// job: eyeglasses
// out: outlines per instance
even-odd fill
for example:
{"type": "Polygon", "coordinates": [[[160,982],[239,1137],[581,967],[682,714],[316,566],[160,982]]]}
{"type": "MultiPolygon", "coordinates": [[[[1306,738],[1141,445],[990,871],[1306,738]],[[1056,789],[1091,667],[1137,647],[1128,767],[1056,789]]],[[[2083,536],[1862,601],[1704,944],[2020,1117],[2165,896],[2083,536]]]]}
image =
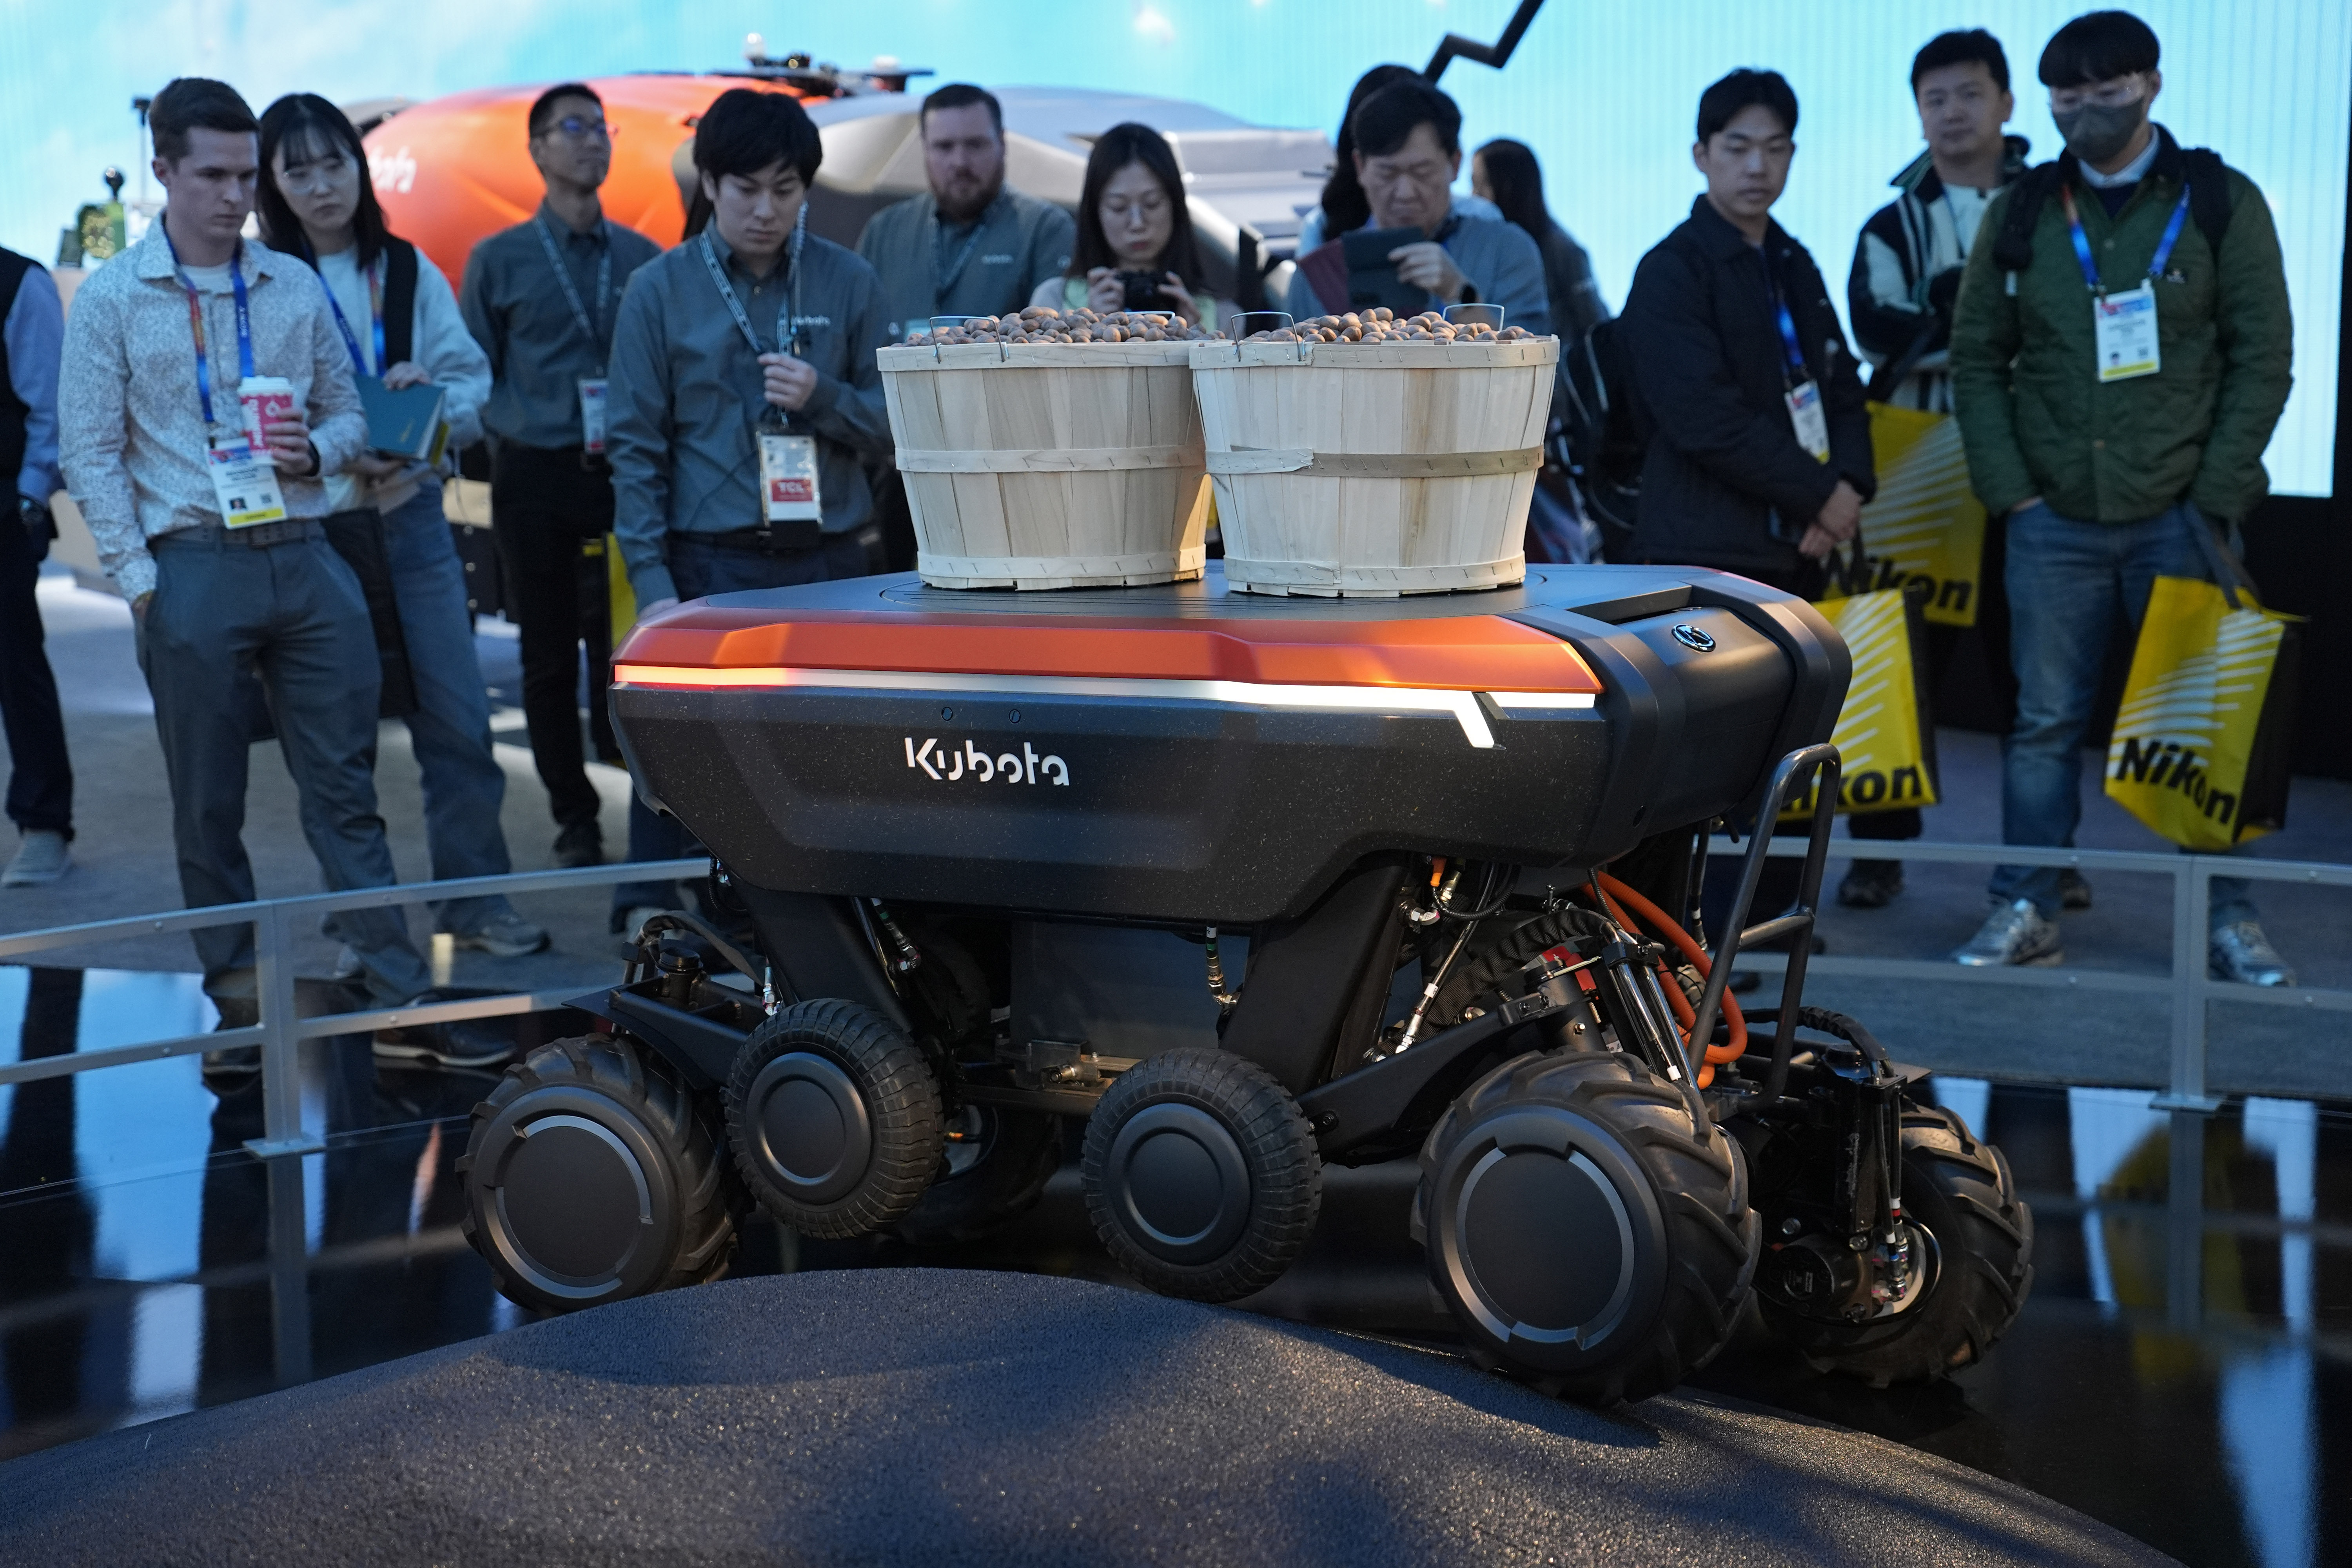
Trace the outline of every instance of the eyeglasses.
{"type": "Polygon", "coordinates": [[[278,179],[281,188],[290,192],[331,192],[340,186],[349,176],[352,164],[338,153],[324,158],[287,168],[278,179]]]}
{"type": "Polygon", "coordinates": [[[2049,106],[2054,112],[2072,113],[2086,106],[2112,109],[2123,108],[2140,98],[2143,83],[2141,72],[2086,87],[2053,88],[2049,91],[2049,106]]]}
{"type": "Polygon", "coordinates": [[[590,120],[576,116],[568,116],[550,123],[541,134],[559,132],[570,140],[578,141],[599,139],[610,142],[617,136],[619,128],[608,121],[601,119],[590,120]]]}

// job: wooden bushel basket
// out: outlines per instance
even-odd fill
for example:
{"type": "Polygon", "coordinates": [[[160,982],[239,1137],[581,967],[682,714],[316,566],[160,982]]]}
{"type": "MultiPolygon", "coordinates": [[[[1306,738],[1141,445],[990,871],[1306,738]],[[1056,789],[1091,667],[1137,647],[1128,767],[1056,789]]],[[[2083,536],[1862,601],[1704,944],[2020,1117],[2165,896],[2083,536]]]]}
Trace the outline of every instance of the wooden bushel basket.
{"type": "Polygon", "coordinates": [[[1525,578],[1523,542],[1550,402],[1558,339],[1489,344],[1194,343],[1190,351],[1224,548],[1223,572],[1231,588],[1269,594],[1380,596],[1513,585],[1525,578]]]}
{"type": "Polygon", "coordinates": [[[878,353],[899,470],[905,479],[923,582],[936,587],[1042,589],[1165,583],[1202,575],[1210,503],[1200,422],[1185,342],[1058,345],[953,344],[887,347],[878,353]]]}

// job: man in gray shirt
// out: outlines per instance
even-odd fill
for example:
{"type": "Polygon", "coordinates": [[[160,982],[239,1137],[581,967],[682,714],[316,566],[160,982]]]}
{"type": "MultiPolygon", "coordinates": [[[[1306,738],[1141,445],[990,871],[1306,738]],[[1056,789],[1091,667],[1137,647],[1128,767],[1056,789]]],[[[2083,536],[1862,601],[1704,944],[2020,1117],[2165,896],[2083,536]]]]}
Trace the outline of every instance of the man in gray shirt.
{"type": "Polygon", "coordinates": [[[529,112],[530,153],[545,183],[546,200],[530,219],[479,241],[467,266],[460,300],[464,319],[489,358],[495,382],[481,418],[493,442],[492,510],[508,616],[518,624],[526,724],[535,762],[559,828],[553,858],[564,868],[602,863],[600,801],[585,773],[578,702],[583,643],[587,646],[590,733],[601,760],[620,762],[604,702],[610,669],[610,630],[604,610],[605,539],[613,525],[613,491],[604,451],[612,337],[621,293],[634,271],[661,254],[654,241],[604,216],[597,193],[609,172],[612,147],[600,98],[585,85],[566,82],[543,92],[529,112]]]}
{"type": "MultiPolygon", "coordinates": [[[[625,295],[614,337],[612,438],[616,534],[639,605],[649,616],[685,598],[862,575],[868,571],[873,504],[862,462],[887,457],[892,442],[875,353],[884,338],[876,276],[853,252],[805,232],[805,201],[824,151],[817,130],[794,99],[737,88],[719,96],[701,118],[693,148],[708,226],[636,274],[625,295]]],[[[684,830],[632,799],[630,859],[670,858],[688,851],[684,830]]],[[[616,889],[614,907],[625,931],[676,900],[672,886],[639,883],[616,889]]]]}
{"type": "Polygon", "coordinates": [[[919,120],[929,192],[885,207],[869,220],[856,248],[879,278],[886,332],[894,343],[922,329],[934,314],[999,315],[1022,309],[1039,284],[1066,271],[1076,234],[1071,216],[1056,205],[1008,190],[1003,185],[1005,152],[1001,105],[992,94],[969,84],[950,84],[936,89],[923,101],[919,120]]]}
{"type": "MultiPolygon", "coordinates": [[[[1425,238],[1400,246],[1387,255],[1400,282],[1423,293],[1423,310],[1466,302],[1503,305],[1507,323],[1543,336],[1552,331],[1541,251],[1526,231],[1508,222],[1468,215],[1455,208],[1449,191],[1461,165],[1460,111],[1450,97],[1416,77],[1396,80],[1366,99],[1349,120],[1355,140],[1354,163],[1371,211],[1370,228],[1419,229],[1425,238]]],[[[1343,237],[1301,258],[1284,308],[1297,320],[1349,309],[1343,237]]]]}

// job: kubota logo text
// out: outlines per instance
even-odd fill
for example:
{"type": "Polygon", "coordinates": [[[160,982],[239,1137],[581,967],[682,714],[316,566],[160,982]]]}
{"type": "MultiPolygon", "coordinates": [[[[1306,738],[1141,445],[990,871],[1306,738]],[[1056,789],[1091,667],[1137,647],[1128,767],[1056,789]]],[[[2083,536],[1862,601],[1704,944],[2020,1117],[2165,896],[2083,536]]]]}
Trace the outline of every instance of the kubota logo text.
{"type": "Polygon", "coordinates": [[[936,738],[927,739],[919,746],[910,737],[905,738],[908,767],[919,768],[933,781],[952,782],[971,777],[976,781],[1036,784],[1042,773],[1048,784],[1065,787],[1070,784],[1068,765],[1058,755],[1040,755],[1025,742],[1019,754],[1009,752],[991,755],[968,738],[960,750],[941,750],[936,738]]]}

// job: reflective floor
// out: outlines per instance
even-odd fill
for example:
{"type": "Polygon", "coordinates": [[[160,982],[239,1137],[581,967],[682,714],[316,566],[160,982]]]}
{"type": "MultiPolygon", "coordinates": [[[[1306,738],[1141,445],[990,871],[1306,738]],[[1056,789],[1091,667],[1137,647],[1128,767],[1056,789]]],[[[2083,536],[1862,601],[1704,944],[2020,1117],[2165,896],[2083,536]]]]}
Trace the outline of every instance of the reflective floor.
{"type": "MultiPolygon", "coordinates": [[[[1883,1391],[1814,1374],[1768,1339],[1742,1340],[1696,1381],[1710,1390],[1879,1434],[2012,1480],[2088,1512],[2190,1563],[2301,1568],[2352,1551],[2352,1106],[2246,1099],[2207,1119],[2151,1111],[2147,1092],[2015,1086],[1945,1077],[1937,1092],[2008,1152],[2037,1215],[2037,1282],[2023,1319],[1987,1363],[1942,1385],[1883,1391]]],[[[312,1047],[302,1092],[306,1124],[328,1137],[324,1152],[263,1163],[241,1148],[261,1130],[257,1086],[215,1097],[192,1057],[0,1088],[0,1458],[511,1327],[527,1316],[499,1298],[461,1237],[454,1161],[489,1075],[383,1068],[356,1042],[312,1047]]],[[[1403,1221],[1410,1172],[1332,1171],[1316,1246],[1255,1308],[1378,1333],[1442,1337],[1403,1221]]],[[[191,975],[0,967],[0,1061],[209,1028],[213,1018],[191,975]]],[[[919,1252],[892,1241],[804,1245],[764,1222],[747,1237],[740,1270],[929,1265],[1013,1268],[1111,1279],[1066,1169],[1036,1211],[988,1244],[919,1252]]]]}

